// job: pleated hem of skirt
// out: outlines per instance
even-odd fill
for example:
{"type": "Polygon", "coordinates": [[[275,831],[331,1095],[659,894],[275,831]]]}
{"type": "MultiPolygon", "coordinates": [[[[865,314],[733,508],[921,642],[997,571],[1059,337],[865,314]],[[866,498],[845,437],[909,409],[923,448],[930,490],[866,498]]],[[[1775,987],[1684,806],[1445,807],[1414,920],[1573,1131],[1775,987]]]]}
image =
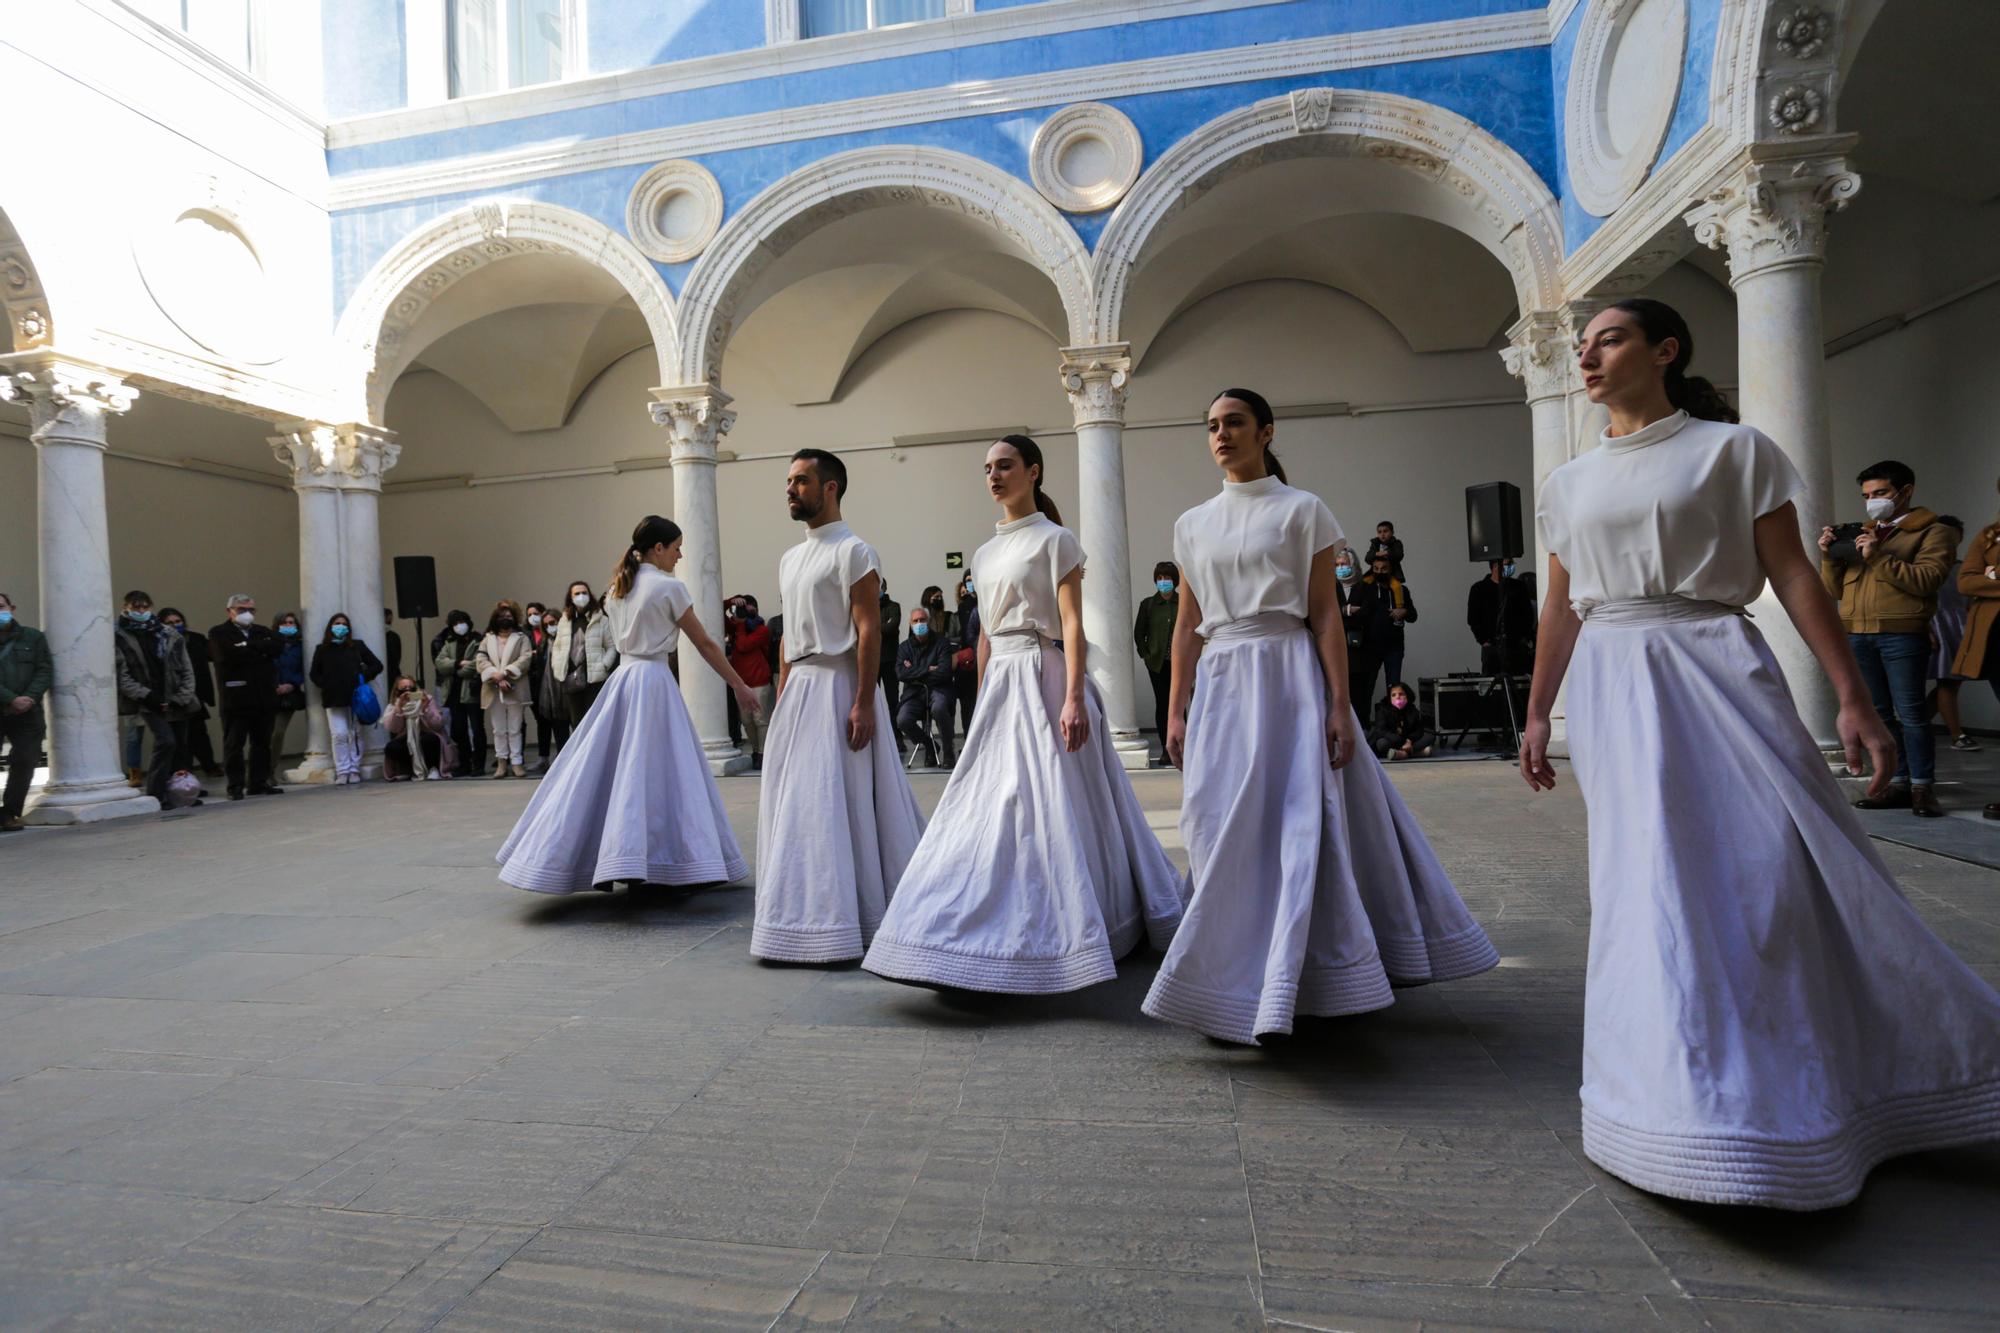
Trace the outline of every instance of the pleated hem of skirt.
{"type": "Polygon", "coordinates": [[[959,953],[931,946],[904,942],[877,935],[863,959],[863,968],[891,980],[926,983],[966,990],[1018,994],[1056,994],[1075,990],[1115,978],[1116,968],[1109,949],[1095,949],[1057,958],[1013,958],[959,953]]]}
{"type": "Polygon", "coordinates": [[[1215,1038],[1253,1045],[1261,1035],[1291,1033],[1295,1016],[1334,1017],[1375,1011],[1392,1005],[1395,999],[1387,976],[1379,964],[1373,961],[1344,968],[1307,969],[1298,982],[1269,983],[1256,999],[1217,992],[1163,972],[1158,977],[1141,1007],[1144,1013],[1162,1021],[1184,1026],[1215,1038]]]}
{"type": "Polygon", "coordinates": [[[586,891],[602,884],[627,881],[678,886],[737,881],[748,874],[748,865],[740,858],[709,858],[686,862],[650,862],[641,856],[600,860],[591,873],[581,876],[566,868],[537,865],[512,858],[501,863],[499,876],[503,883],[529,891],[558,895],[586,891]]]}
{"type": "Polygon", "coordinates": [[[1481,927],[1475,922],[1464,930],[1448,937],[1386,940],[1376,938],[1383,965],[1393,985],[1407,987],[1462,979],[1482,973],[1498,965],[1500,956],[1481,927]]]}
{"type": "Polygon", "coordinates": [[[1688,1135],[1642,1130],[1616,1122],[1584,1105],[1583,1144],[1587,1156],[1608,1172],[1650,1193],[1702,1203],[1760,1206],[1791,1211],[1813,1211],[1841,1206],[1857,1198],[1871,1169],[1889,1158],[2000,1138],[2000,1081],[1883,1101],[1850,1116],[1838,1132],[1813,1140],[1792,1142],[1727,1135],[1688,1135]]]}
{"type": "Polygon", "coordinates": [[[754,957],[774,961],[809,963],[842,961],[862,958],[874,930],[874,924],[848,925],[825,928],[788,927],[759,921],[754,924],[750,950],[754,957]]]}

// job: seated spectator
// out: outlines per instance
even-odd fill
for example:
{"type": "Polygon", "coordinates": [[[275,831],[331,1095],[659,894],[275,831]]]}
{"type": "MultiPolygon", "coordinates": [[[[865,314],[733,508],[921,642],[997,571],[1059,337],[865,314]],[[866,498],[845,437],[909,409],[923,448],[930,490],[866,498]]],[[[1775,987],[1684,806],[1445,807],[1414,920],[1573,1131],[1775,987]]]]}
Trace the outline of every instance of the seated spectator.
{"type": "Polygon", "coordinates": [[[954,763],[953,716],[955,703],[953,658],[959,648],[955,641],[933,631],[928,609],[921,605],[910,612],[910,636],[896,649],[893,669],[904,690],[895,717],[897,733],[923,753],[926,767],[950,766],[954,763]],[[933,742],[931,729],[936,728],[937,742],[933,742]]]}
{"type": "Polygon", "coordinates": [[[1406,759],[1431,756],[1435,739],[1410,687],[1399,679],[1389,685],[1386,697],[1375,707],[1368,739],[1378,757],[1387,760],[1406,759]]]}
{"type": "Polygon", "coordinates": [[[330,733],[336,785],[358,785],[361,781],[360,767],[364,744],[364,727],[354,719],[352,704],[360,682],[374,680],[383,673],[383,665],[364,641],[353,636],[351,621],[345,613],[336,613],[329,618],[320,644],[314,650],[309,673],[310,681],[319,688],[330,733]]]}
{"type": "Polygon", "coordinates": [[[181,634],[165,627],[154,615],[151,595],[136,589],[126,594],[114,635],[115,662],[120,714],[137,720],[151,736],[152,748],[142,787],[146,794],[164,802],[186,723],[199,706],[190,659],[181,634]]]}
{"type": "Polygon", "coordinates": [[[753,769],[761,769],[762,748],[775,702],[775,687],[770,661],[771,626],[759,615],[759,605],[754,596],[745,594],[732,598],[725,608],[728,630],[726,651],[732,666],[758,697],[759,707],[757,715],[740,717],[741,743],[750,754],[753,769]]]}
{"type": "Polygon", "coordinates": [[[0,832],[20,831],[28,790],[40,756],[46,725],[42,701],[53,684],[52,656],[43,633],[20,622],[11,596],[0,594],[0,739],[8,748],[8,768],[4,796],[0,796],[0,832]]]}
{"type": "Polygon", "coordinates": [[[1385,519],[1376,525],[1375,535],[1370,541],[1364,557],[1370,565],[1378,553],[1388,555],[1391,572],[1396,579],[1403,580],[1405,576],[1403,568],[1404,546],[1400,539],[1396,537],[1393,523],[1385,519]]]}
{"type": "Polygon", "coordinates": [[[1393,562],[1386,551],[1377,548],[1370,557],[1370,569],[1363,582],[1387,589],[1387,595],[1380,600],[1375,608],[1376,623],[1371,629],[1371,639],[1381,657],[1385,681],[1402,680],[1405,651],[1404,627],[1417,621],[1418,614],[1411,591],[1394,570],[1393,562]]]}
{"type": "Polygon", "coordinates": [[[276,708],[271,736],[270,754],[273,769],[282,769],[289,729],[294,718],[303,714],[307,707],[307,659],[300,619],[295,613],[285,612],[275,618],[271,626],[282,642],[276,662],[276,708]]]}
{"type": "Polygon", "coordinates": [[[454,771],[457,755],[447,733],[445,720],[434,699],[408,676],[396,679],[390,699],[384,709],[383,722],[390,736],[384,751],[383,775],[386,781],[435,780],[454,771]],[[412,762],[412,736],[415,740],[420,763],[412,762]]]}

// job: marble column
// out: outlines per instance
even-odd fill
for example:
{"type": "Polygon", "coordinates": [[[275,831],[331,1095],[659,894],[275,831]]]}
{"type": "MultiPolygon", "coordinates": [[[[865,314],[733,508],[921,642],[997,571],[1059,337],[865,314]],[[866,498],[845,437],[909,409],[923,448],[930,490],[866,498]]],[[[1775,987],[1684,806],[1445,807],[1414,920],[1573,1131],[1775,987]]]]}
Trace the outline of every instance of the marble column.
{"type": "Polygon", "coordinates": [[[1079,488],[1075,525],[1088,559],[1082,590],[1084,628],[1089,647],[1087,670],[1100,694],[1114,749],[1126,769],[1146,769],[1150,749],[1139,728],[1132,633],[1134,619],[1122,446],[1125,407],[1131,368],[1129,343],[1064,349],[1060,377],[1072,407],[1078,450],[1079,488]]]}
{"type": "MultiPolygon", "coordinates": [[[[345,611],[360,637],[382,657],[380,546],[377,513],[382,473],[393,466],[400,451],[389,432],[370,427],[299,422],[269,440],[275,456],[290,469],[299,504],[300,614],[308,658],[328,617],[345,611]]],[[[317,689],[308,688],[306,748],[300,764],[282,774],[291,783],[326,783],[333,778],[330,732],[317,689]]],[[[370,758],[379,773],[379,746],[371,746],[373,753],[364,755],[364,772],[370,758]]]]}
{"type": "MultiPolygon", "coordinates": [[[[716,474],[719,440],[733,425],[737,414],[729,409],[730,396],[712,384],[653,388],[652,420],[669,431],[674,500],[674,520],[683,532],[683,558],[675,573],[690,589],[697,617],[717,644],[723,640],[719,511],[716,474]]],[[[746,771],[751,762],[727,736],[727,686],[690,651],[680,657],[680,689],[712,771],[719,777],[746,771]]],[[[880,726],[893,726],[892,719],[877,719],[880,726]]]]}
{"type": "Polygon", "coordinates": [[[126,412],[137,395],[113,373],[82,361],[41,353],[0,358],[0,398],[26,402],[38,466],[38,548],[42,626],[54,662],[54,683],[47,697],[50,768],[47,784],[32,796],[23,818],[29,824],[68,825],[158,811],[158,802],[127,784],[121,763],[114,661],[114,621],[117,605],[111,577],[104,472],[108,417],[126,412]]]}
{"type": "MultiPolygon", "coordinates": [[[[1575,378],[1574,330],[1567,312],[1531,312],[1510,329],[1510,345],[1500,353],[1509,372],[1522,381],[1530,410],[1533,447],[1532,488],[1524,506],[1523,520],[1534,561],[1538,612],[1549,585],[1549,551],[1544,547],[1535,518],[1541,491],[1551,473],[1575,456],[1570,394],[1575,378]]],[[[1565,693],[1560,689],[1551,710],[1551,751],[1559,755],[1567,755],[1565,693]]]]}
{"type": "MultiPolygon", "coordinates": [[[[1830,151],[1797,145],[1758,145],[1737,176],[1686,215],[1699,243],[1726,251],[1737,303],[1739,351],[1739,408],[1745,422],[1772,437],[1798,470],[1807,485],[1797,504],[1801,534],[1811,555],[1819,529],[1835,515],[1831,436],[1826,392],[1820,286],[1826,246],[1826,218],[1856,196],[1862,184],[1838,150],[1851,141],[1843,140],[1830,151]]],[[[1837,700],[1829,681],[1775,599],[1768,591],[1755,608],[1761,627],[1783,669],[1802,719],[1824,749],[1837,746],[1837,700]]]]}

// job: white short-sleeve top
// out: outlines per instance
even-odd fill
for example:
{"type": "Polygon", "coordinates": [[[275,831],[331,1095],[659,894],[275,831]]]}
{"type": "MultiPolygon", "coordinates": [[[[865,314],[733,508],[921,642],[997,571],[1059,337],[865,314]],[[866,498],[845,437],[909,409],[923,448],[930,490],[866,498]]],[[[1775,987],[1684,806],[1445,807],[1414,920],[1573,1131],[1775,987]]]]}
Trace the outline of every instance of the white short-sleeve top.
{"type": "Polygon", "coordinates": [[[1343,531],[1326,505],[1313,493],[1293,488],[1271,475],[1247,483],[1225,482],[1222,493],[1185,512],[1175,524],[1173,550],[1183,578],[1199,604],[1204,618],[1196,631],[1206,638],[1219,625],[1274,612],[1307,617],[1311,562],[1318,553],[1340,542],[1343,531]]]}
{"type": "Polygon", "coordinates": [[[782,554],[779,570],[780,602],[785,617],[783,651],[788,662],[823,654],[841,654],[855,647],[857,638],[851,610],[851,588],[866,575],[880,570],[879,555],[842,520],[809,529],[805,540],[782,554]]]}
{"type": "Polygon", "coordinates": [[[1673,596],[1743,608],[1762,594],[1766,580],[1754,548],[1754,522],[1804,492],[1804,480],[1774,442],[1750,426],[1690,418],[1683,410],[1624,437],[1603,436],[1598,447],[1554,470],[1543,484],[1536,518],[1544,548],[1559,558],[1569,575],[1571,606],[1581,616],[1601,602],[1673,596]]]}
{"type": "Polygon", "coordinates": [[[1084,554],[1076,535],[1038,512],[1023,518],[996,524],[996,536],[975,551],[972,564],[974,585],[978,591],[982,628],[989,637],[1033,630],[1050,639],[1062,638],[1056,586],[1070,573],[1084,564],[1084,554]]]}
{"type": "Polygon", "coordinates": [[[677,623],[692,605],[692,595],[684,583],[649,563],[641,563],[626,597],[605,599],[605,608],[621,660],[664,660],[677,646],[680,633],[677,623]]]}

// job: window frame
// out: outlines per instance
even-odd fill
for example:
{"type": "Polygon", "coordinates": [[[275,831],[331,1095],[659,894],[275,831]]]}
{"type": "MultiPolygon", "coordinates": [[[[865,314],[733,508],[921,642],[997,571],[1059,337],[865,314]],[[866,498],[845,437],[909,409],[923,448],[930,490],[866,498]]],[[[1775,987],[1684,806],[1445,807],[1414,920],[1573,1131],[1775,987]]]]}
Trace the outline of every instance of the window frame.
{"type": "MultiPolygon", "coordinates": [[[[885,30],[885,26],[875,23],[876,0],[866,0],[869,19],[867,27],[810,38],[802,37],[804,0],[766,0],[767,46],[804,40],[824,40],[837,37],[856,38],[866,34],[885,30]]],[[[888,29],[913,27],[923,23],[937,23],[971,15],[974,11],[974,0],[944,0],[944,12],[941,18],[912,21],[886,25],[888,29]]]]}
{"type": "Polygon", "coordinates": [[[505,82],[512,70],[512,29],[508,11],[510,0],[501,0],[496,63],[503,82],[486,92],[453,96],[450,85],[450,65],[452,45],[451,8],[447,0],[407,0],[405,23],[406,41],[406,108],[429,106],[555,86],[589,77],[588,12],[590,0],[561,0],[564,73],[557,79],[515,86],[505,82]]]}

